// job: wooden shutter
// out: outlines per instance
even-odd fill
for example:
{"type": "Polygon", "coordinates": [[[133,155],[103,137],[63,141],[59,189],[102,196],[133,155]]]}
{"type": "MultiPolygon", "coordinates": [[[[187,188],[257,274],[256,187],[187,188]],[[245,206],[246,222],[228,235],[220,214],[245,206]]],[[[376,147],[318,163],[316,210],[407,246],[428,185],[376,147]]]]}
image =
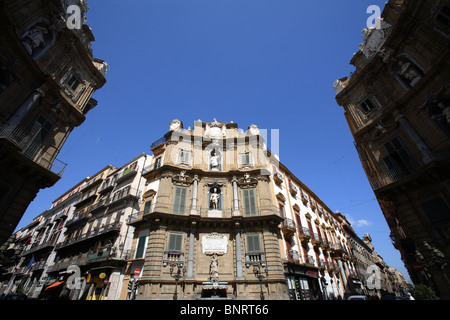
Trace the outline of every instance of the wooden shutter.
{"type": "Polygon", "coordinates": [[[185,215],[186,197],[187,189],[182,187],[176,187],[175,191],[175,195],[173,211],[174,214],[178,214],[185,215]]]}
{"type": "Polygon", "coordinates": [[[247,237],[247,252],[250,253],[256,253],[261,252],[260,243],[260,239],[259,235],[250,235],[248,236],[247,237]]]}
{"type": "Polygon", "coordinates": [[[150,213],[151,209],[152,200],[150,200],[146,202],[145,205],[144,210],[144,214],[146,214],[150,213]]]}
{"type": "Polygon", "coordinates": [[[255,216],[257,215],[256,206],[255,193],[253,189],[249,189],[247,190],[243,190],[244,200],[244,212],[245,216],[255,216]]]}
{"type": "Polygon", "coordinates": [[[135,259],[139,259],[144,257],[144,251],[147,238],[147,236],[142,236],[138,238],[138,243],[135,256],[135,259]]]}
{"type": "Polygon", "coordinates": [[[182,235],[178,234],[170,234],[169,236],[169,240],[168,251],[175,252],[181,252],[182,239],[182,235]]]}

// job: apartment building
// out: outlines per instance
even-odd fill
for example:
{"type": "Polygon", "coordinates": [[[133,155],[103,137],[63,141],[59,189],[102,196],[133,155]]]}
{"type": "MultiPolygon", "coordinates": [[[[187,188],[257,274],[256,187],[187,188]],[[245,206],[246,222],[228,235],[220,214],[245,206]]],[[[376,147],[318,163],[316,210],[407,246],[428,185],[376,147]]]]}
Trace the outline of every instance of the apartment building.
{"type": "Polygon", "coordinates": [[[398,249],[413,282],[430,286],[443,299],[450,298],[449,267],[450,243],[449,232],[450,220],[449,161],[450,157],[449,84],[448,74],[450,74],[448,41],[450,36],[450,5],[448,1],[388,1],[376,28],[364,29],[363,42],[350,62],[356,69],[350,76],[337,80],[334,85],[338,104],[342,106],[363,167],[389,226],[394,247],[398,249]]]}
{"type": "Polygon", "coordinates": [[[54,261],[56,254],[54,250],[55,245],[62,240],[65,230],[65,222],[72,217],[77,203],[80,197],[80,191],[85,183],[85,179],[71,189],[59,197],[52,203],[52,207],[35,218],[32,223],[15,234],[17,238],[12,241],[12,248],[21,248],[14,254],[18,257],[19,261],[10,266],[9,272],[3,274],[5,289],[5,294],[19,289],[32,298],[37,298],[40,294],[44,286],[48,284],[50,280],[47,271],[49,267],[54,261]],[[35,226],[30,228],[31,225],[35,226]]]}
{"type": "Polygon", "coordinates": [[[145,185],[141,174],[150,157],[145,154],[141,154],[119,168],[109,165],[92,176],[87,178],[54,201],[52,208],[44,212],[34,219],[33,223],[14,234],[4,247],[4,251],[15,250],[13,255],[19,257],[11,260],[11,264],[7,266],[7,272],[2,275],[2,283],[5,293],[19,290],[31,297],[83,300],[117,300],[121,289],[122,280],[132,241],[134,229],[126,223],[132,214],[139,209],[143,189],[145,185]]]}
{"type": "MultiPolygon", "coordinates": [[[[93,58],[91,42],[95,40],[90,28],[84,24],[78,29],[68,29],[66,21],[69,17],[67,10],[68,2],[61,0],[2,0],[0,4],[0,169],[3,173],[0,177],[0,242],[4,243],[13,232],[25,211],[40,189],[51,187],[59,180],[66,166],[58,157],[59,152],[72,131],[84,122],[89,111],[98,104],[91,96],[105,84],[107,65],[104,61],[93,58]]],[[[83,23],[87,9],[86,1],[81,0],[70,2],[80,6],[83,23]]]]}

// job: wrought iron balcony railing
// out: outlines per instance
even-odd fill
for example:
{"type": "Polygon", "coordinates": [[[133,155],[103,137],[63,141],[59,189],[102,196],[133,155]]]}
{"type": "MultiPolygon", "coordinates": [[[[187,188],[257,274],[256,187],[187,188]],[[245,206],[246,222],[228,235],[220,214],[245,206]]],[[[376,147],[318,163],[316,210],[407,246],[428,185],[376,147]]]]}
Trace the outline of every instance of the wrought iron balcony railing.
{"type": "Polygon", "coordinates": [[[3,138],[11,142],[17,146],[22,154],[43,168],[61,177],[67,165],[56,158],[55,155],[43,150],[43,146],[39,143],[33,141],[34,137],[24,129],[19,127],[1,123],[0,126],[0,139],[3,138]]]}

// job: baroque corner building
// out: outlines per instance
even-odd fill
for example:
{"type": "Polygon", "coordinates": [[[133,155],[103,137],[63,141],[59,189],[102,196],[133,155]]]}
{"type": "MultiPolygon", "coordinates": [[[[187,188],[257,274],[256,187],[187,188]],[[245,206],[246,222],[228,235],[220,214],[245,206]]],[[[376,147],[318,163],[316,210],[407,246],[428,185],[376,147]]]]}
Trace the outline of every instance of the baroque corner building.
{"type": "Polygon", "coordinates": [[[343,230],[338,231],[340,222],[320,200],[279,162],[266,147],[259,129],[254,124],[245,132],[234,123],[220,123],[215,120],[211,123],[195,122],[193,130],[183,128],[182,122],[174,119],[168,133],[151,145],[152,162],[143,172],[146,184],[139,213],[132,216],[129,222],[135,229],[131,252],[122,287],[121,299],[222,299],[257,300],[261,298],[276,300],[326,298],[341,296],[353,285],[346,281],[356,274],[356,270],[347,259],[341,259],[348,251],[343,230]],[[138,289],[133,288],[135,281],[139,281],[138,289]]]}
{"type": "Polygon", "coordinates": [[[105,78],[108,67],[104,61],[94,58],[90,46],[95,39],[89,27],[81,23],[81,29],[69,29],[66,22],[69,17],[66,13],[68,5],[79,5],[83,23],[88,1],[71,1],[1,0],[0,5],[0,169],[2,173],[0,180],[0,240],[2,244],[10,236],[29,204],[33,200],[40,189],[51,187],[60,179],[66,165],[57,158],[59,152],[72,130],[83,123],[87,113],[98,104],[92,97],[93,93],[105,84],[105,78]]]}
{"type": "Polygon", "coordinates": [[[334,85],[338,104],[343,107],[363,167],[391,231],[391,238],[395,247],[399,250],[412,281],[416,284],[422,283],[431,286],[442,299],[450,299],[449,267],[450,245],[450,103],[449,78],[450,3],[446,1],[388,1],[376,28],[364,29],[363,44],[350,62],[357,70],[348,77],[337,80],[334,85]]]}
{"type": "Polygon", "coordinates": [[[193,130],[184,130],[182,122],[174,119],[169,131],[163,138],[152,145],[153,161],[144,171],[143,177],[147,180],[140,213],[129,222],[135,227],[134,254],[125,276],[121,299],[127,299],[127,284],[136,269],[140,271],[140,283],[136,299],[171,299],[176,291],[180,299],[209,298],[213,297],[251,299],[259,298],[262,290],[269,299],[287,299],[287,295],[278,240],[280,236],[278,226],[282,219],[273,203],[270,181],[261,158],[262,142],[259,135],[249,136],[237,130],[237,124],[226,124],[215,121],[211,123],[195,122],[193,130]],[[261,272],[261,284],[253,271],[261,272]],[[178,283],[177,274],[181,274],[182,282],[178,283]]]}

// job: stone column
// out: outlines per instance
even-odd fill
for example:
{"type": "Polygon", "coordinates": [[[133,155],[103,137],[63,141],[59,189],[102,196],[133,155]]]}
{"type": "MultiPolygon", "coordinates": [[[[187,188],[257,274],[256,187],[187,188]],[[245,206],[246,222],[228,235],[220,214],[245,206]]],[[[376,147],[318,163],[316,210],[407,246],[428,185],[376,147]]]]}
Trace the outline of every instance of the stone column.
{"type": "Polygon", "coordinates": [[[236,262],[236,279],[239,280],[243,280],[244,278],[243,274],[242,259],[241,240],[241,236],[240,227],[239,223],[236,223],[235,228],[235,242],[236,262]]]}
{"type": "Polygon", "coordinates": [[[190,214],[193,215],[198,215],[197,209],[197,205],[198,187],[198,176],[195,176],[194,179],[193,186],[192,201],[192,205],[190,210],[190,214]]]}
{"type": "Polygon", "coordinates": [[[187,268],[186,279],[189,280],[193,280],[194,278],[193,274],[194,262],[194,257],[195,253],[194,249],[195,243],[195,230],[196,222],[192,222],[189,235],[189,244],[188,253],[187,268]]]}
{"type": "Polygon", "coordinates": [[[8,125],[15,125],[19,123],[23,118],[33,107],[44,94],[43,93],[39,88],[38,90],[34,91],[15,113],[7,122],[8,125]]]}
{"type": "Polygon", "coordinates": [[[240,216],[239,207],[238,190],[237,182],[236,177],[234,177],[233,182],[233,216],[240,216]]]}

